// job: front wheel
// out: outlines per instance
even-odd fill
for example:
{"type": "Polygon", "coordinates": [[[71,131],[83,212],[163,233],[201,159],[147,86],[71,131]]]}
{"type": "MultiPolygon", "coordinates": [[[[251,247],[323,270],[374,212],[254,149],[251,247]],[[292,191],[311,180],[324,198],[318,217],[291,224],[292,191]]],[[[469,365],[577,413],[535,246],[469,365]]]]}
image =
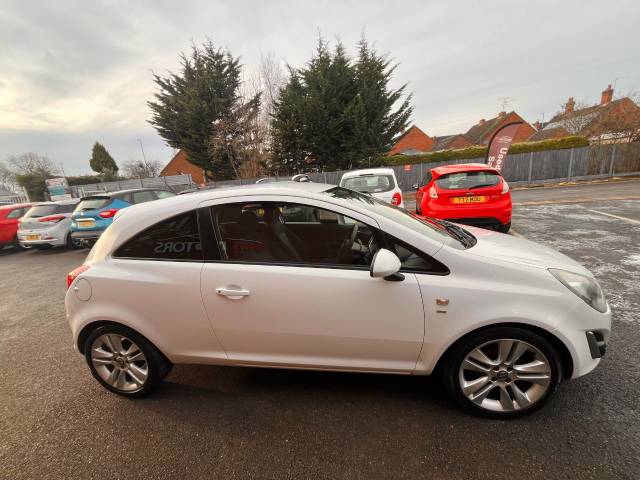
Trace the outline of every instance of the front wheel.
{"type": "Polygon", "coordinates": [[[92,331],[86,339],[84,348],[85,358],[93,375],[103,387],[119,395],[130,397],[138,397],[146,395],[168,374],[172,365],[148,340],[136,332],[121,325],[112,324],[99,327],[92,331]]]}
{"type": "Polygon", "coordinates": [[[550,342],[540,335],[525,329],[512,327],[494,327],[463,339],[448,355],[441,371],[442,379],[449,394],[464,408],[472,413],[485,417],[502,419],[518,417],[532,412],[542,407],[555,393],[562,379],[562,365],[560,357],[550,342]]]}

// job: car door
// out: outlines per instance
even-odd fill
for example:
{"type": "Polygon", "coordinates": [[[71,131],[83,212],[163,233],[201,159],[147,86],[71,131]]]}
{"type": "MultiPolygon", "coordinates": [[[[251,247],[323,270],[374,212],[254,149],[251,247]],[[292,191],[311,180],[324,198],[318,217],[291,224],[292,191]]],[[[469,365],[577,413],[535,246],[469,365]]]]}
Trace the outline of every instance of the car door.
{"type": "Polygon", "coordinates": [[[415,275],[409,274],[400,282],[371,278],[368,266],[381,241],[377,225],[372,219],[337,206],[329,207],[320,202],[299,199],[277,202],[249,198],[209,207],[220,258],[210,260],[203,266],[201,287],[204,305],[217,337],[232,361],[245,364],[346,370],[410,372],[414,369],[424,339],[424,316],[420,292],[415,275]],[[336,246],[332,251],[316,251],[310,236],[324,236],[326,243],[336,246]],[[297,213],[293,216],[305,222],[307,228],[285,218],[287,209],[297,213]],[[298,215],[300,208],[312,209],[309,215],[298,215]]]}

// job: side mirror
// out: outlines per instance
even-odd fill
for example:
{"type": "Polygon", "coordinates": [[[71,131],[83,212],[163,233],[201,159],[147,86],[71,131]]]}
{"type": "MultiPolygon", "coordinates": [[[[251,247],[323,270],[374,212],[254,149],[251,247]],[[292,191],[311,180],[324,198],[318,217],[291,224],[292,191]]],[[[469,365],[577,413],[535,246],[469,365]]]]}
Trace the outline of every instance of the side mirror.
{"type": "Polygon", "coordinates": [[[412,189],[417,190],[419,186],[417,183],[416,183],[412,185],[412,189]]]}
{"type": "Polygon", "coordinates": [[[401,280],[405,278],[399,272],[401,266],[401,262],[397,256],[392,252],[386,249],[379,249],[373,257],[370,269],[370,276],[376,278],[382,277],[388,280],[401,280]]]}

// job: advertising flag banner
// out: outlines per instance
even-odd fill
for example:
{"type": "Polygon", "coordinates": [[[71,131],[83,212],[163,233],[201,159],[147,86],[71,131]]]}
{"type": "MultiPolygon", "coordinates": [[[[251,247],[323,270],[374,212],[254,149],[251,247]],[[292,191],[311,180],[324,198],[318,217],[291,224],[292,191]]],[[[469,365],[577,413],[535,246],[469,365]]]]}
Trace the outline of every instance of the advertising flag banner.
{"type": "Polygon", "coordinates": [[[488,146],[486,163],[491,167],[495,168],[499,171],[502,171],[510,147],[518,128],[524,122],[513,122],[505,125],[495,132],[488,146]]]}

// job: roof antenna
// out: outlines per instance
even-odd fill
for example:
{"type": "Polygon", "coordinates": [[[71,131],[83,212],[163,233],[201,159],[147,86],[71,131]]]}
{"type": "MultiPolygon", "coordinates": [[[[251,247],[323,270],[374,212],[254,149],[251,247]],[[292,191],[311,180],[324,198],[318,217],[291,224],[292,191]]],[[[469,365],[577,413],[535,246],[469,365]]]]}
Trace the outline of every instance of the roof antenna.
{"type": "Polygon", "coordinates": [[[509,97],[500,97],[497,99],[501,101],[501,111],[505,111],[506,113],[506,108],[512,104],[513,98],[509,97]]]}

